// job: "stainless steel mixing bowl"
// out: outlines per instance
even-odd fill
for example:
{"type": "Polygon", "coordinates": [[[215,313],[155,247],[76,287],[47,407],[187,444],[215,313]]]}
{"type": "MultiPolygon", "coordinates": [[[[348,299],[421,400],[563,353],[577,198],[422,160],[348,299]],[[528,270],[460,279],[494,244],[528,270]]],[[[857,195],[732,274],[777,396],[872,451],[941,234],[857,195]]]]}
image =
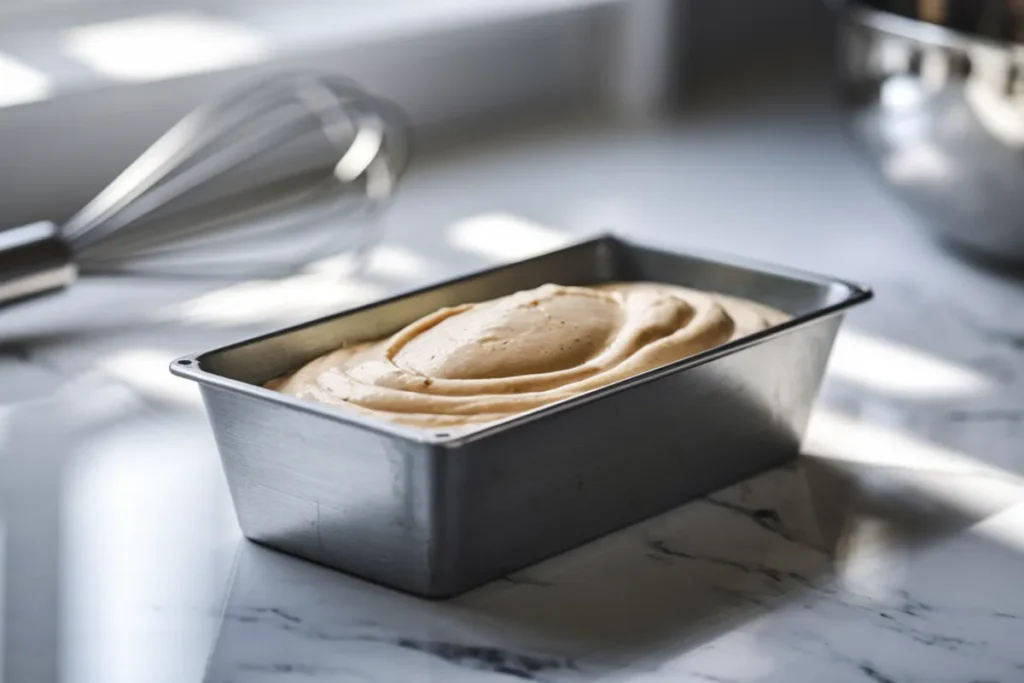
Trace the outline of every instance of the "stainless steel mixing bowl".
{"type": "Polygon", "coordinates": [[[852,0],[841,5],[840,78],[844,102],[851,116],[853,131],[888,184],[943,238],[972,252],[1006,262],[1024,263],[1024,3],[1019,0],[852,0]]]}

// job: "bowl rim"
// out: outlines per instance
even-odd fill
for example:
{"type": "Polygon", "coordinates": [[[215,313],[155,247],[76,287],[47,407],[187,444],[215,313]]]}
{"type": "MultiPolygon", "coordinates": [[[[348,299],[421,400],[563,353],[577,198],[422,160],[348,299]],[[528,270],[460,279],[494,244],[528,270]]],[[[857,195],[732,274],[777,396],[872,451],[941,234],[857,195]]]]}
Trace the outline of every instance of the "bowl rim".
{"type": "Polygon", "coordinates": [[[962,50],[967,50],[974,47],[980,47],[990,50],[1000,50],[1013,54],[1024,51],[1024,43],[1004,41],[969,32],[957,30],[938,24],[916,19],[850,2],[842,2],[840,9],[844,16],[854,23],[892,35],[936,46],[962,50]]]}

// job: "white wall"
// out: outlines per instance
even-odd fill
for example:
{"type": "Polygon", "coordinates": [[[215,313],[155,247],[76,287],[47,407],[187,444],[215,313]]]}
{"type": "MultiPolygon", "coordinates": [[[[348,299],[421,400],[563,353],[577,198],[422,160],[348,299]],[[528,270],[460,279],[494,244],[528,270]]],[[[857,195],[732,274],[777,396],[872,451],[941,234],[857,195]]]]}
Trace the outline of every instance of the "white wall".
{"type": "MultiPolygon", "coordinates": [[[[315,0],[187,0],[130,0],[130,7],[146,1],[154,7],[208,6],[235,7],[280,41],[264,64],[152,83],[82,82],[87,75],[66,60],[52,59],[45,64],[72,85],[42,103],[0,108],[0,227],[44,219],[62,221],[88,201],[165,130],[199,102],[244,79],[288,65],[330,69],[354,79],[373,91],[397,101],[413,116],[422,134],[500,113],[504,117],[529,114],[545,107],[592,106],[644,117],[682,87],[710,82],[737,65],[760,63],[766,55],[824,30],[828,23],[820,0],[494,0],[473,4],[463,0],[417,0],[417,12],[403,12],[401,2],[379,0],[374,7],[391,8],[363,26],[345,21],[346,5],[315,0]],[[430,15],[416,31],[405,26],[406,37],[385,36],[380,27],[399,23],[429,7],[430,15]]],[[[0,12],[0,53],[19,46],[27,54],[46,48],[45,34],[30,26],[16,32],[0,12]]],[[[70,11],[61,17],[68,26],[83,18],[70,11]]],[[[102,11],[116,17],[117,2],[102,11]]]]}
{"type": "Polygon", "coordinates": [[[320,45],[277,57],[271,63],[151,83],[106,83],[96,87],[79,88],[38,103],[0,109],[0,227],[42,219],[63,220],[77,210],[164,131],[199,102],[240,81],[281,67],[304,66],[335,71],[402,105],[423,130],[430,130],[445,122],[469,120],[492,111],[513,112],[585,99],[594,94],[595,34],[601,23],[587,6],[547,16],[426,32],[408,38],[360,44],[320,45]]]}

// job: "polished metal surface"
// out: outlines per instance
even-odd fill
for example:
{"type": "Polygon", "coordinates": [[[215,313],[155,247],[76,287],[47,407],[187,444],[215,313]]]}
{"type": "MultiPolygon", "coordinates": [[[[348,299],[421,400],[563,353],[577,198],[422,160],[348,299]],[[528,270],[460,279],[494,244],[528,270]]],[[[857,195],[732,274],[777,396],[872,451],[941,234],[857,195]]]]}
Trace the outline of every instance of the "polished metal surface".
{"type": "Polygon", "coordinates": [[[869,3],[844,3],[840,67],[843,98],[851,116],[853,132],[884,179],[945,240],[977,254],[1006,262],[1024,262],[1024,49],[1019,41],[1022,37],[1024,6],[1019,3],[937,2],[905,3],[880,1],[869,3]],[[874,10],[869,5],[894,10],[903,14],[874,10]]]}
{"type": "Polygon", "coordinates": [[[1024,42],[1024,4],[1016,0],[850,0],[852,4],[942,27],[958,33],[969,34],[997,41],[1024,42]]]}
{"type": "Polygon", "coordinates": [[[243,533],[257,542],[423,596],[450,596],[644,518],[795,456],[844,310],[871,297],[867,290],[841,282],[735,260],[671,253],[605,236],[536,258],[487,271],[227,347],[175,360],[171,371],[200,383],[243,533]],[[673,283],[752,298],[792,313],[793,321],[584,395],[463,435],[404,428],[263,389],[259,384],[341,344],[379,338],[442,306],[489,298],[552,281],[571,284],[640,279],[673,283]]]}
{"type": "Polygon", "coordinates": [[[0,305],[62,288],[74,281],[77,271],[71,259],[71,251],[54,224],[47,222],[39,222],[0,230],[0,305]]]}

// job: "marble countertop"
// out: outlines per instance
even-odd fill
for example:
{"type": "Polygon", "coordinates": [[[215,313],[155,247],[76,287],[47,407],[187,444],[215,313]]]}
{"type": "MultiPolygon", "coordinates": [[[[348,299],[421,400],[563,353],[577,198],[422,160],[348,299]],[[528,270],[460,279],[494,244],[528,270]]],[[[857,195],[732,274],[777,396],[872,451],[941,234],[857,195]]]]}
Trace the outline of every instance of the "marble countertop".
{"type": "Polygon", "coordinates": [[[85,278],[65,294],[18,307],[0,317],[0,490],[5,526],[3,660],[9,680],[95,682],[506,681],[905,682],[1013,683],[1024,680],[1024,295],[1020,280],[975,269],[933,245],[912,216],[886,194],[853,152],[825,98],[812,95],[737,108],[698,110],[672,127],[635,129],[587,123],[532,129],[420,159],[388,219],[386,239],[360,275],[343,274],[329,257],[290,278],[241,282],[85,278]],[[845,325],[800,459],[449,601],[423,601],[261,548],[240,539],[197,391],[165,371],[171,358],[478,267],[524,255],[606,228],[673,246],[721,249],[873,284],[877,300],[852,314],[845,325]]]}

